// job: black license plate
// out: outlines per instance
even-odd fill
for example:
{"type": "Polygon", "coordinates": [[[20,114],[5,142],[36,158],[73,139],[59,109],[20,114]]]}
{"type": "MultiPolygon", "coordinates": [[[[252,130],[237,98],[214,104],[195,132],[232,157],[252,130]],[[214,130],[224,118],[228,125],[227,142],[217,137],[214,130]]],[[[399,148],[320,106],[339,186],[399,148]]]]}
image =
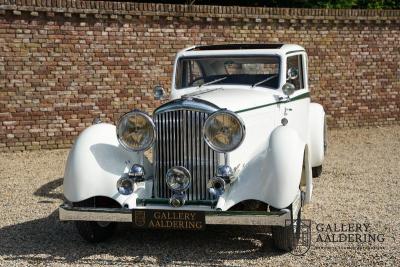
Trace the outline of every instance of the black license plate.
{"type": "Polygon", "coordinates": [[[133,211],[133,225],[138,228],[161,229],[188,230],[203,230],[205,227],[205,213],[201,211],[173,210],[149,210],[137,209],[133,211]]]}

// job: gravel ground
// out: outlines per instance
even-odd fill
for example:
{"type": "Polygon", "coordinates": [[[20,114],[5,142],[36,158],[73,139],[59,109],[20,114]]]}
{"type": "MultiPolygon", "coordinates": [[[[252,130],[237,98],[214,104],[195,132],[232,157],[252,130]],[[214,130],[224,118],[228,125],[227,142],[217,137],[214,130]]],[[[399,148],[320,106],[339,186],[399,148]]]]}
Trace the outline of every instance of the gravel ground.
{"type": "Polygon", "coordinates": [[[121,226],[115,237],[108,242],[96,245],[87,244],[78,236],[73,223],[59,223],[57,208],[62,201],[61,183],[68,150],[42,151],[0,154],[0,265],[140,265],[230,265],[239,266],[260,265],[294,266],[305,265],[336,265],[340,266],[361,265],[379,265],[400,266],[399,224],[400,200],[399,194],[400,152],[400,126],[393,127],[334,130],[329,132],[329,148],[322,176],[314,181],[313,203],[307,206],[303,214],[305,218],[312,220],[312,247],[304,256],[294,256],[288,253],[281,253],[273,248],[270,233],[261,228],[231,227],[210,227],[204,232],[196,232],[140,231],[131,229],[126,225],[121,226]],[[370,228],[360,234],[384,234],[384,242],[320,242],[317,236],[322,235],[325,241],[327,232],[317,232],[317,225],[322,223],[325,227],[335,224],[369,223],[370,228]]]}

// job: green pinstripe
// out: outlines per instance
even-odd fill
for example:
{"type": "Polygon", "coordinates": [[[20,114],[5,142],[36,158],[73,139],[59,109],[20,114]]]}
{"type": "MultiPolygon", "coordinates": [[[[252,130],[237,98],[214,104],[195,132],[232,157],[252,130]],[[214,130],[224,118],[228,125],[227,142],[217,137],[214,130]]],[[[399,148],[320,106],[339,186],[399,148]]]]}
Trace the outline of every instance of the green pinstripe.
{"type": "MultiPolygon", "coordinates": [[[[276,102],[270,103],[262,105],[249,108],[236,111],[234,112],[236,113],[240,113],[249,111],[266,107],[279,104],[285,102],[278,101],[276,102]]],[[[310,97],[310,93],[308,92],[305,93],[292,98],[290,98],[290,102],[303,99],[305,98],[309,98],[310,97]]]]}

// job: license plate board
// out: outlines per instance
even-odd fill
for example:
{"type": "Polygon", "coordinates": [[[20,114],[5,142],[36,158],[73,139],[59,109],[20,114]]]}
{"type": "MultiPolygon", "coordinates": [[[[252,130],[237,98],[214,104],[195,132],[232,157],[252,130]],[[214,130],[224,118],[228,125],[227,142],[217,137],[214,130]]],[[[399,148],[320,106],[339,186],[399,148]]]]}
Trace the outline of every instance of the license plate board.
{"type": "Polygon", "coordinates": [[[135,209],[132,213],[132,218],[133,226],[137,228],[159,229],[182,230],[203,230],[205,227],[205,212],[201,211],[175,210],[163,210],[141,209],[135,209]]]}

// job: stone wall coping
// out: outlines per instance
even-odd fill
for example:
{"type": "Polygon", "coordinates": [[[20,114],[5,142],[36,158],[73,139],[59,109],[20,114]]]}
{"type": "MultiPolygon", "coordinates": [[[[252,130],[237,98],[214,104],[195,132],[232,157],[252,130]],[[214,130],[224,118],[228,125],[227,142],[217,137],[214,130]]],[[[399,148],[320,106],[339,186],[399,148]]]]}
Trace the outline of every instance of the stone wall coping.
{"type": "Polygon", "coordinates": [[[21,15],[21,12],[30,12],[30,15],[37,16],[39,12],[54,13],[107,15],[113,18],[120,16],[128,17],[131,16],[152,16],[172,18],[183,17],[227,19],[255,19],[257,23],[262,19],[277,19],[283,22],[293,20],[311,20],[336,21],[346,23],[359,23],[362,21],[390,21],[396,23],[400,23],[400,10],[343,9],[320,9],[286,8],[248,7],[232,6],[190,5],[147,3],[99,1],[65,0],[0,0],[0,10],[8,11],[12,11],[14,15],[21,15]]]}

